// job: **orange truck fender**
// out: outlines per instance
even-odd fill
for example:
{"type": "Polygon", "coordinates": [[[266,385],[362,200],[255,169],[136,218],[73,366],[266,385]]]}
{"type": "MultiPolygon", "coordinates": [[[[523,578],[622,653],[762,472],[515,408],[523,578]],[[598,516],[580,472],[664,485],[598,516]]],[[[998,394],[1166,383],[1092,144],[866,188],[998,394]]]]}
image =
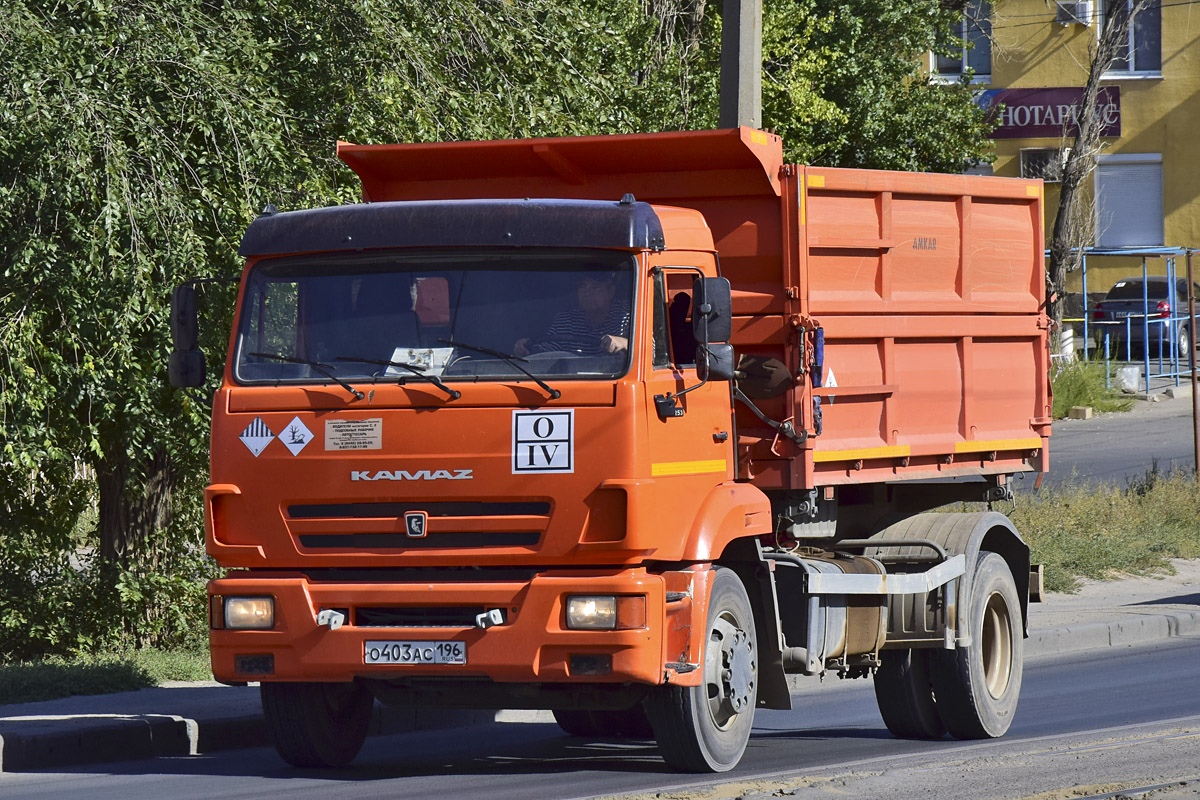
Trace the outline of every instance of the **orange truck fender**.
{"type": "Polygon", "coordinates": [[[704,561],[717,560],[731,542],[739,539],[770,534],[772,530],[772,519],[770,501],[760,489],[751,484],[730,481],[715,486],[701,502],[687,539],[682,558],[687,561],[704,561]]]}

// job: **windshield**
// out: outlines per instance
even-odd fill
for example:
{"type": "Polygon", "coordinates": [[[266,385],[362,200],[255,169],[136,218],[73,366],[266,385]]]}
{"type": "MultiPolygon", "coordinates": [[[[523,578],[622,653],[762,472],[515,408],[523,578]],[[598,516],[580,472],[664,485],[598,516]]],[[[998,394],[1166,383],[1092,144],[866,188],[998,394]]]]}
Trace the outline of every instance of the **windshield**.
{"type": "Polygon", "coordinates": [[[635,260],[633,254],[609,251],[539,251],[521,250],[274,259],[258,263],[247,278],[233,372],[240,383],[329,383],[332,375],[350,383],[439,381],[528,380],[530,375],[540,378],[609,379],[623,375],[629,367],[635,260]]]}

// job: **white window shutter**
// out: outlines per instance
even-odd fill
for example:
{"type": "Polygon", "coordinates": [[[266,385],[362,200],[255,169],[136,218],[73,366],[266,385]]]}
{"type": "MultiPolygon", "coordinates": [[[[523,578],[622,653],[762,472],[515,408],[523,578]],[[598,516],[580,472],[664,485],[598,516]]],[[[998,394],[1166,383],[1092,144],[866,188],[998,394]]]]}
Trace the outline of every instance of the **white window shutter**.
{"type": "Polygon", "coordinates": [[[1163,184],[1161,157],[1155,156],[1153,161],[1123,161],[1099,164],[1097,172],[1097,246],[1104,248],[1160,246],[1164,245],[1163,184]]]}

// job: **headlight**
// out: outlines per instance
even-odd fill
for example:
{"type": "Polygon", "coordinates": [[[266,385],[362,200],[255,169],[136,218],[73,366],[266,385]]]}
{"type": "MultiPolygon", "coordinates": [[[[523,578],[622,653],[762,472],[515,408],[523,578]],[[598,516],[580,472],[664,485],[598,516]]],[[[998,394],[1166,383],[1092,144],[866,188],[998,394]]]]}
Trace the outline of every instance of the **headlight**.
{"type": "Polygon", "coordinates": [[[232,629],[266,630],[274,627],[274,597],[225,597],[223,605],[223,612],[225,628],[232,629]]]}
{"type": "Polygon", "coordinates": [[[617,617],[616,596],[570,596],[567,600],[566,623],[568,629],[611,630],[616,628],[617,617]]]}
{"type": "Polygon", "coordinates": [[[647,625],[646,599],[645,595],[624,596],[602,595],[590,596],[567,596],[566,625],[567,629],[592,630],[623,630],[643,628],[647,625]]]}

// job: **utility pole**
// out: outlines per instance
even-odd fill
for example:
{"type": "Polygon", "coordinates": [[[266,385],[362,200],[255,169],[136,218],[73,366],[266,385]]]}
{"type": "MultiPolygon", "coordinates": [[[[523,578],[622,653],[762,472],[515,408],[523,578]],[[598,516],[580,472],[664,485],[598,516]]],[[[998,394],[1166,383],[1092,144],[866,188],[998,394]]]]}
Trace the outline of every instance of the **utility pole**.
{"type": "Polygon", "coordinates": [[[720,128],[744,126],[759,128],[762,124],[761,79],[762,49],[762,0],[724,0],[722,42],[719,123],[720,128]]]}

